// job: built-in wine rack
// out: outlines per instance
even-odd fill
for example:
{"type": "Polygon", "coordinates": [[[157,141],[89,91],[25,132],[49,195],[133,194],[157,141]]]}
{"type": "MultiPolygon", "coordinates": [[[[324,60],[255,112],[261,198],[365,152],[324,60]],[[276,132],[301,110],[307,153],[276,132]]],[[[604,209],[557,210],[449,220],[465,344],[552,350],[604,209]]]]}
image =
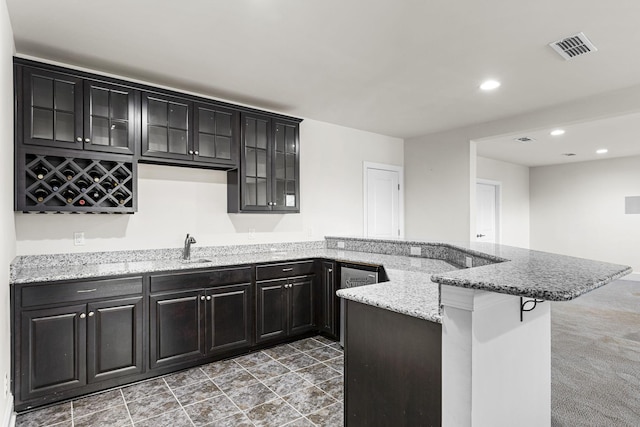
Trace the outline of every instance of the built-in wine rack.
{"type": "Polygon", "coordinates": [[[19,175],[22,179],[17,181],[16,198],[17,210],[25,212],[75,212],[98,213],[133,213],[136,209],[136,165],[131,161],[122,160],[116,156],[107,156],[98,159],[94,154],[91,158],[68,157],[59,155],[41,154],[25,152],[18,165],[19,175]]]}

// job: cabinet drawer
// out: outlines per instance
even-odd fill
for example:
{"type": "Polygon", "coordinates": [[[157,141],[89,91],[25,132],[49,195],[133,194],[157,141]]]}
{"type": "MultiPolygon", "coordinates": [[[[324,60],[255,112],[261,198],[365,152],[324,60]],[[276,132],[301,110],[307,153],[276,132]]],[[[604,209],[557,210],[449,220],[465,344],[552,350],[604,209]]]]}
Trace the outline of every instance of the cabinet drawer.
{"type": "Polygon", "coordinates": [[[150,281],[150,292],[155,293],[173,290],[203,288],[220,285],[227,285],[251,282],[251,278],[252,268],[248,266],[247,267],[231,268],[227,268],[195,273],[191,272],[156,275],[151,276],[150,281]]]}
{"type": "Polygon", "coordinates": [[[23,286],[21,294],[23,307],[27,307],[88,300],[115,297],[138,294],[142,294],[142,276],[102,280],[95,280],[45,285],[23,286]]]}
{"type": "Polygon", "coordinates": [[[286,277],[301,276],[314,274],[315,270],[315,261],[303,261],[299,262],[290,262],[256,266],[256,280],[266,280],[286,277]]]}

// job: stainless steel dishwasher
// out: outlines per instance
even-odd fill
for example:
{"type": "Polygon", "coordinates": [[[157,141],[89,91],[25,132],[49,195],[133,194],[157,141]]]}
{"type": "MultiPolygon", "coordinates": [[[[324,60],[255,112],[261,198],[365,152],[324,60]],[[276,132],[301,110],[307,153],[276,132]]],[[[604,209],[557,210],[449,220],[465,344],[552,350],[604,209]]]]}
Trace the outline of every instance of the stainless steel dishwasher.
{"type": "MultiPolygon", "coordinates": [[[[371,284],[378,283],[380,267],[368,265],[341,263],[340,266],[340,287],[341,289],[367,285],[371,284]]],[[[340,345],[344,348],[345,324],[345,301],[341,297],[340,306],[340,345]]]]}

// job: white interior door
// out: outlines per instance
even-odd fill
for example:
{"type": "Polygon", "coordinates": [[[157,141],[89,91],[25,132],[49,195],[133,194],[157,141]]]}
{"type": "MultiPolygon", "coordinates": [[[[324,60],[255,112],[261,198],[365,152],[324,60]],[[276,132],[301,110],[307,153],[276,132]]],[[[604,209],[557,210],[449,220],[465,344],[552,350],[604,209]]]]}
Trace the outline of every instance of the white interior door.
{"type": "Polygon", "coordinates": [[[476,183],[476,237],[477,241],[499,243],[499,184],[494,184],[482,182],[476,183]]]}
{"type": "Polygon", "coordinates": [[[366,222],[365,229],[367,237],[388,238],[401,236],[400,211],[401,211],[400,196],[400,191],[401,171],[397,170],[382,169],[365,165],[366,194],[365,215],[366,222]]]}

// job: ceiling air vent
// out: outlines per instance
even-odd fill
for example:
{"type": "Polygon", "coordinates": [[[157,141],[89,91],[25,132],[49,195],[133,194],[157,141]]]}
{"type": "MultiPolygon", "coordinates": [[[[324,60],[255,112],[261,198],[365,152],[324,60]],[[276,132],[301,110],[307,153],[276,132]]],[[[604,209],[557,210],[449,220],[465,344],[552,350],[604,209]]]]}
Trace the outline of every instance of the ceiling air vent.
{"type": "Polygon", "coordinates": [[[514,140],[521,143],[525,144],[534,142],[535,140],[536,139],[524,136],[523,137],[515,138],[514,140]]]}
{"type": "Polygon", "coordinates": [[[572,59],[578,56],[597,51],[597,49],[591,42],[584,33],[580,32],[580,33],[562,39],[549,44],[552,48],[566,60],[572,59]]]}

